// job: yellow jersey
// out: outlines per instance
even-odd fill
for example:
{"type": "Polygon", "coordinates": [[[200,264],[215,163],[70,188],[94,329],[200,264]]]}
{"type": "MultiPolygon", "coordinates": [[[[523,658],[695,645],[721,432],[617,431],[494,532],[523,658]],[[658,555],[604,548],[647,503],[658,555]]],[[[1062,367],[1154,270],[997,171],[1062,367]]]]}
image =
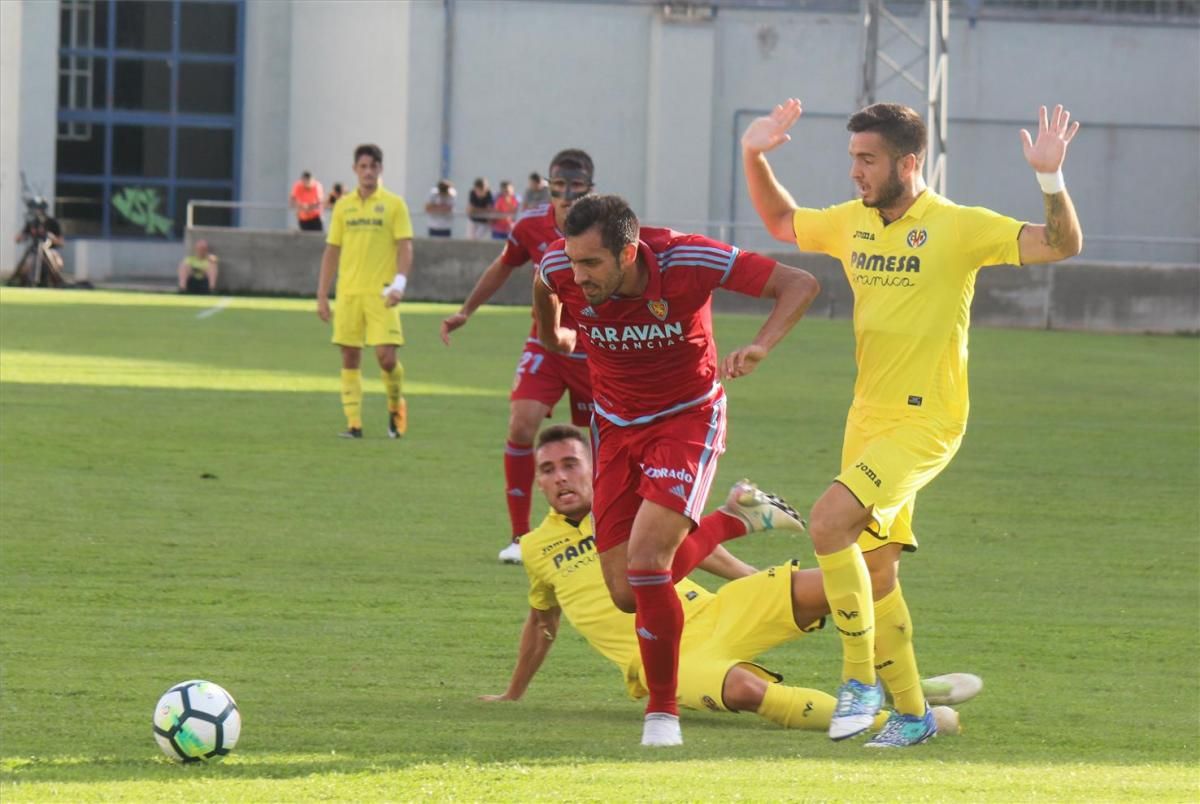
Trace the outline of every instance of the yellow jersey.
{"type": "Polygon", "coordinates": [[[334,206],[327,243],[341,248],[338,270],[337,289],[338,294],[380,294],[383,288],[391,283],[396,273],[397,240],[413,238],[412,224],[404,198],[385,190],[381,182],[370,196],[363,200],[356,190],[343,195],[334,206]]]}
{"type": "Polygon", "coordinates": [[[902,217],[885,226],[878,212],[856,200],[820,210],[801,207],[794,212],[793,227],[799,249],[829,254],[841,262],[854,294],[853,322],[856,341],[857,376],[852,409],[866,415],[889,417],[909,413],[926,416],[957,429],[965,425],[969,409],[967,368],[970,310],[977,271],[982,266],[1019,263],[1018,235],[1025,223],[980,207],[962,207],[926,189],[902,217]]]}
{"type": "MultiPolygon", "coordinates": [[[[641,662],[633,615],[620,611],[611,600],[601,569],[590,517],[575,525],[563,515],[551,510],[539,526],[520,539],[522,560],[530,582],[528,598],[531,607],[543,611],[559,606],[572,625],[590,645],[622,670],[631,698],[646,694],[637,677],[641,662]]],[[[685,624],[717,597],[687,578],[675,585],[684,608],[685,624]]]]}

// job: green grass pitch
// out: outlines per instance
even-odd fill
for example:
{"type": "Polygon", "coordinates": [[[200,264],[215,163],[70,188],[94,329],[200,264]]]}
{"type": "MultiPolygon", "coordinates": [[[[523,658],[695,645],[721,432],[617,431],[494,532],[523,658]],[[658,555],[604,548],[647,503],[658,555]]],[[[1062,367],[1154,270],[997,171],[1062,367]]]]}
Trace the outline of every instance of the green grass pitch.
{"type": "MultiPolygon", "coordinates": [[[[624,699],[619,674],[567,627],[523,702],[485,705],[475,696],[504,690],[526,609],[524,572],[495,562],[508,536],[500,465],[511,373],[529,321],[526,310],[484,308],[446,350],[436,333],[449,305],[404,305],[409,438],[389,442],[378,371],[366,370],[366,439],[342,441],[336,353],[308,301],[240,299],[202,318],[213,300],[158,295],[0,291],[0,800],[9,801],[731,800],[1194,801],[1200,793],[1200,340],[980,329],[972,332],[972,421],[957,460],[922,495],[916,518],[923,549],[904,560],[903,575],[924,674],[963,670],[984,676],[985,692],[961,709],[966,734],[885,756],[810,733],[784,731],[751,715],[685,713],[683,749],[652,752],[640,748],[640,705],[624,699]],[[218,682],[236,695],[245,720],[241,743],[224,764],[184,768],[163,759],[150,734],[151,708],[168,685],[197,676],[218,682]]],[[[754,376],[730,383],[730,437],[716,489],[746,474],[806,510],[836,471],[853,374],[851,329],[846,321],[803,321],[754,376]]],[[[824,631],[775,651],[763,660],[794,684],[832,689],[841,649],[824,631]]],[[[811,564],[808,542],[769,535],[732,546],[759,567],[795,556],[811,564]]],[[[722,351],[749,340],[759,323],[755,317],[717,316],[722,351]]]]}

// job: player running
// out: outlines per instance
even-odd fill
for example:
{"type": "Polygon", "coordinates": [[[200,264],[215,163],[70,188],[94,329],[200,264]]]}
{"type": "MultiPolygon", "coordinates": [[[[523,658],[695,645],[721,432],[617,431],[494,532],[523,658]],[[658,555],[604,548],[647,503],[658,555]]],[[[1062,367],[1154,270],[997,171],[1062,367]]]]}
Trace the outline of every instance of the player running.
{"type": "MultiPolygon", "coordinates": [[[[518,539],[530,529],[531,498],[534,476],[533,443],[539,427],[565,392],[569,392],[572,422],[583,427],[590,421],[591,391],[586,355],[581,349],[563,354],[548,351],[538,342],[535,328],[526,339],[510,396],[510,417],[504,455],[506,498],[511,528],[511,543],[499,552],[500,561],[517,565],[522,561],[518,539]]],[[[548,245],[562,237],[561,227],[573,202],[592,191],[594,170],[590,156],[580,149],[562,150],[551,159],[549,175],[550,203],[530,208],[518,218],[500,255],[484,271],[458,312],[442,320],[441,339],[449,347],[451,332],[464,326],[478,307],[488,301],[520,266],[540,261],[548,245]]]]}
{"type": "Polygon", "coordinates": [[[720,378],[747,375],[797,322],[820,289],[809,273],[702,236],[640,226],[625,200],[613,195],[590,195],[576,201],[564,221],[565,239],[548,248],[534,286],[534,309],[541,341],[550,349],[570,353],[580,341],[588,355],[594,400],[595,495],[596,543],[607,586],[618,608],[635,614],[649,696],[643,738],[644,745],[681,745],[676,698],[676,672],[683,613],[673,586],[723,541],[745,531],[736,517],[699,521],[725,444],[725,399],[720,378]],[[712,331],[711,296],[717,288],[773,299],[774,306],[752,343],[729,354],[720,366],[712,331]],[[560,316],[566,310],[576,328],[564,327],[560,316]]]}
{"type": "Polygon", "coordinates": [[[801,102],[792,98],[751,123],[741,140],[749,194],[768,231],[777,239],[840,259],[854,293],[854,325],[858,374],[845,432],[840,475],[812,507],[810,530],[833,618],[843,642],[843,683],[828,734],[839,741],[868,729],[881,705],[884,684],[893,695],[896,710],[883,731],[866,743],[868,747],[903,747],[923,742],[937,731],[921,690],[912,641],[912,621],[897,578],[901,550],[916,550],[912,521],[916,495],[948,465],[962,441],[968,414],[967,351],[970,306],[980,266],[1055,262],[1080,253],[1083,233],[1060,172],[1066,151],[1079,126],[1060,105],[1050,117],[1042,106],[1036,142],[1026,130],[1021,132],[1025,158],[1036,173],[1043,195],[1047,224],[1034,226],[980,207],[960,207],[927,188],[921,172],[928,138],[924,121],[911,107],[875,103],[849,118],[851,175],[861,197],[823,210],[800,208],[775,178],[764,154],[791,138],[787,132],[801,116],[801,102]]]}

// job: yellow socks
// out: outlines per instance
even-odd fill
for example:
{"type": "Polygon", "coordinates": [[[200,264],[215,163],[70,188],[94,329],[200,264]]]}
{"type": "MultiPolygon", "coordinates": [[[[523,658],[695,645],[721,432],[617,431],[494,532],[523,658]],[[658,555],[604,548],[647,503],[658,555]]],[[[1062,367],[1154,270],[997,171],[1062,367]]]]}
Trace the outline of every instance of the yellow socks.
{"type": "MultiPolygon", "coordinates": [[[[830,694],[817,690],[787,686],[780,684],[768,684],[757,713],[766,719],[786,728],[827,731],[836,705],[836,699],[830,694]]],[[[887,712],[879,712],[871,729],[878,730],[887,719],[887,712]]]]}
{"type": "Polygon", "coordinates": [[[382,371],[382,376],[386,391],[389,411],[396,412],[400,410],[404,375],[404,369],[398,361],[391,371],[382,371]]]}
{"type": "Polygon", "coordinates": [[[876,680],[874,663],[875,617],[869,573],[859,547],[855,544],[834,553],[816,556],[822,575],[825,593],[830,606],[833,622],[841,637],[843,648],[843,680],[855,679],[864,684],[874,684],[876,680]]]}
{"type": "Polygon", "coordinates": [[[876,637],[875,642],[876,668],[891,694],[897,711],[906,714],[920,715],[924,713],[926,704],[913,649],[913,627],[910,615],[898,583],[893,590],[875,604],[876,637]]]}
{"type": "Polygon", "coordinates": [[[361,412],[363,395],[361,369],[341,369],[341,396],[343,409],[350,428],[362,429],[362,417],[361,412]]]}

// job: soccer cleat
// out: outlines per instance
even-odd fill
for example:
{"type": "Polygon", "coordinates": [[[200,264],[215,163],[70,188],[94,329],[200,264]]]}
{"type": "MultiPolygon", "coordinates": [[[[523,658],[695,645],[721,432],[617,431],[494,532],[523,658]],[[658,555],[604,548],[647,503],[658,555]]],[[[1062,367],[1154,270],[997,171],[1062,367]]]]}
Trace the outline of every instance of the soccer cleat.
{"type": "Polygon", "coordinates": [[[729,493],[725,502],[718,510],[741,520],[747,527],[747,534],[772,530],[784,530],[804,533],[806,524],[797,512],[785,501],[781,498],[763,491],[748,480],[743,479],[734,484],[729,493]]]}
{"type": "Polygon", "coordinates": [[[884,695],[882,684],[868,685],[851,678],[840,686],[837,695],[837,702],[829,727],[829,736],[832,740],[839,741],[853,737],[867,730],[872,724],[876,715],[881,709],[884,695]]]}
{"type": "Polygon", "coordinates": [[[868,748],[901,748],[916,745],[927,741],[937,735],[938,729],[933,712],[927,704],[924,716],[908,715],[893,711],[881,731],[864,745],[868,748]]]}
{"type": "Polygon", "coordinates": [[[401,398],[398,411],[389,411],[388,424],[387,431],[388,437],[394,439],[401,438],[406,434],[407,426],[407,409],[406,400],[401,398]]]}
{"type": "Polygon", "coordinates": [[[659,712],[646,713],[641,745],[652,747],[662,747],[682,745],[683,741],[678,716],[659,712]]]}
{"type": "Polygon", "coordinates": [[[929,704],[948,705],[956,705],[969,700],[977,695],[983,689],[983,682],[981,678],[975,675],[967,673],[951,673],[924,679],[921,683],[922,691],[929,704]]]}
{"type": "Polygon", "coordinates": [[[338,434],[338,438],[353,439],[359,439],[363,438],[363,432],[361,428],[352,427],[338,434]]]}
{"type": "Polygon", "coordinates": [[[931,706],[930,709],[933,715],[933,719],[936,726],[936,731],[938,735],[962,735],[962,730],[959,713],[949,706],[931,706]]]}
{"type": "Polygon", "coordinates": [[[514,541],[500,551],[498,557],[500,562],[506,564],[514,564],[519,565],[523,563],[521,549],[519,543],[514,541]]]}

